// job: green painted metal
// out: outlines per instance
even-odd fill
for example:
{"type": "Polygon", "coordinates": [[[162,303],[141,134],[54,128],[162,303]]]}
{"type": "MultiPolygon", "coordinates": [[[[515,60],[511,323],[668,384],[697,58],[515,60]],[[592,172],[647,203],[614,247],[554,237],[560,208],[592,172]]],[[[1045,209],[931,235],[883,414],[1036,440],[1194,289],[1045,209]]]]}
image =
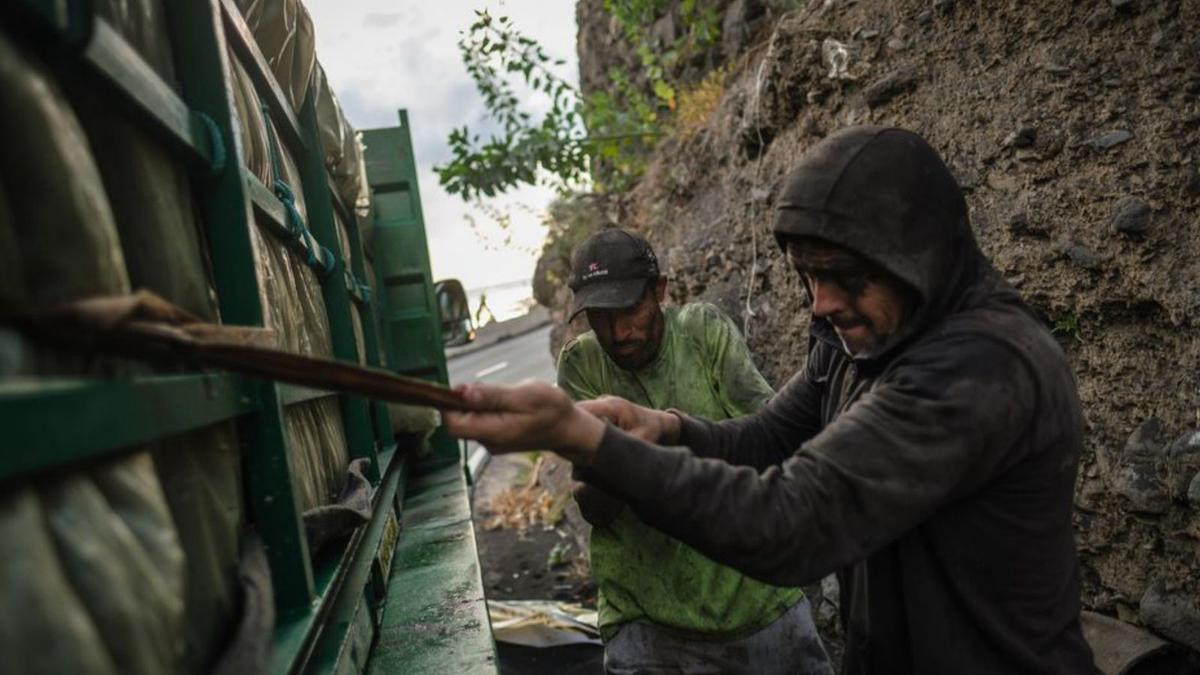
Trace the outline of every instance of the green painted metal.
{"type": "Polygon", "coordinates": [[[7,379],[0,382],[0,408],[3,412],[6,447],[12,450],[0,455],[0,483],[62,468],[72,464],[110,456],[160,438],[193,430],[259,410],[254,386],[244,378],[222,373],[160,376],[125,380],[99,380],[7,379]]]}
{"type": "MultiPolygon", "coordinates": [[[[300,114],[301,131],[307,146],[311,150],[298,159],[310,229],[319,240],[326,243],[333,252],[334,266],[332,273],[320,278],[322,293],[328,315],[334,356],[338,359],[358,363],[358,356],[349,296],[346,291],[343,273],[345,266],[341,249],[341,243],[328,186],[328,175],[321,146],[314,96],[308,96],[300,114]]],[[[348,452],[351,458],[368,458],[372,464],[366,476],[374,483],[378,481],[380,474],[374,435],[367,401],[364,397],[344,395],[340,398],[343,423],[348,452]]]]}
{"type": "MultiPolygon", "coordinates": [[[[389,369],[449,384],[445,355],[441,342],[441,326],[435,299],[416,169],[407,112],[402,110],[398,112],[400,127],[363,131],[368,178],[372,191],[375,222],[373,247],[379,280],[381,317],[389,369]]],[[[434,453],[446,457],[461,457],[460,445],[439,428],[430,439],[434,453]]]]}
{"type": "Polygon", "coordinates": [[[497,674],[495,647],[491,634],[468,499],[466,483],[459,462],[431,458],[414,468],[414,477],[406,488],[401,519],[404,525],[395,553],[387,595],[387,606],[367,671],[373,675],[401,673],[408,675],[497,674]]]}
{"type": "Polygon", "coordinates": [[[373,560],[382,555],[391,556],[396,541],[385,537],[387,521],[395,516],[395,496],[402,494],[407,477],[407,467],[401,462],[386,473],[373,497],[373,516],[369,524],[355,533],[341,554],[325,560],[317,569],[316,584],[318,599],[304,612],[282,617],[277,623],[274,645],[267,672],[278,675],[319,670],[313,664],[326,662],[328,649],[337,650],[347,636],[348,622],[352,617],[347,611],[347,603],[353,604],[364,594],[367,581],[362,571],[364,567],[369,571],[373,560]]]}
{"type": "MultiPolygon", "coordinates": [[[[223,22],[216,0],[200,0],[165,4],[184,98],[192,108],[204,113],[214,121],[229,151],[229,160],[219,175],[196,178],[196,193],[206,221],[213,268],[223,321],[234,325],[263,326],[263,309],[260,304],[251,227],[255,227],[253,210],[242,171],[244,153],[235,126],[235,113],[223,22]]],[[[270,563],[277,609],[281,615],[308,609],[313,597],[313,575],[297,496],[292,484],[292,471],[278,389],[273,383],[261,386],[261,411],[242,424],[239,433],[249,449],[244,458],[247,490],[254,522],[264,541],[270,563]]]]}
{"type": "MultiPolygon", "coordinates": [[[[354,287],[359,288],[365,285],[369,291],[365,263],[366,251],[361,239],[357,213],[343,203],[330,177],[329,190],[332,200],[347,226],[347,233],[351,249],[351,271],[354,287]]],[[[372,297],[363,297],[364,293],[360,292],[351,294],[358,305],[364,340],[365,356],[368,366],[383,367],[380,356],[380,339],[378,327],[377,309],[380,299],[372,297]]],[[[384,450],[395,447],[394,432],[385,403],[378,401],[374,401],[370,404],[376,439],[379,444],[381,459],[384,450]]],[[[386,471],[386,464],[380,461],[380,472],[386,471]]]]}
{"type": "Polygon", "coordinates": [[[371,587],[373,570],[380,557],[392,560],[397,539],[387,536],[389,522],[395,520],[396,514],[394,507],[397,497],[403,496],[408,475],[408,466],[406,461],[390,468],[381,483],[373,499],[374,510],[371,521],[362,529],[351,543],[352,552],[348,553],[341,567],[345,573],[340,585],[347,590],[334,598],[310,661],[304,665],[303,671],[315,673],[344,672],[362,672],[366,662],[366,651],[361,646],[371,644],[375,631],[378,603],[371,587]]]}

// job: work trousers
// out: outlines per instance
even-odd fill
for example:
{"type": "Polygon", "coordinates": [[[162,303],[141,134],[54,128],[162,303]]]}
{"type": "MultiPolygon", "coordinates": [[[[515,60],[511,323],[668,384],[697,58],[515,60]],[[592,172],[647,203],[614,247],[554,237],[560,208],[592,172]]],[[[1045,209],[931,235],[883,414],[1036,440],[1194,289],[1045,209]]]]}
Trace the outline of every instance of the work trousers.
{"type": "Polygon", "coordinates": [[[739,639],[723,640],[693,636],[683,637],[678,632],[646,622],[635,621],[622,625],[605,646],[604,660],[606,672],[611,675],[833,675],[833,670],[814,624],[808,599],[804,598],[769,625],[750,635],[739,639]]]}

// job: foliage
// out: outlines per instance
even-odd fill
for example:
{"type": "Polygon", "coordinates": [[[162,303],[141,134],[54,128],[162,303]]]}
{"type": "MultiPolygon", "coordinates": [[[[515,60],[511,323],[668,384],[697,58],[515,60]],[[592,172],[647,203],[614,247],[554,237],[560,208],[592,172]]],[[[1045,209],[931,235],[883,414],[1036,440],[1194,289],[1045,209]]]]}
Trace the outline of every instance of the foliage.
{"type": "Polygon", "coordinates": [[[697,84],[680,92],[673,126],[685,136],[691,135],[706,123],[719,103],[724,91],[725,81],[729,71],[725,66],[711,71],[697,84]]]}
{"type": "Polygon", "coordinates": [[[539,169],[556,175],[566,184],[577,183],[585,177],[588,168],[578,90],[549,69],[553,65],[562,65],[563,61],[552,59],[538,43],[514,30],[508,17],[492,18],[488,11],[476,11],[477,20],[458,44],[464,64],[482,96],[491,117],[499,126],[499,132],[483,142],[465,126],[452,131],[448,140],[453,158],[447,165],[434,168],[446,190],[467,200],[481,196],[493,196],[519,184],[536,184],[539,169]],[[530,89],[549,98],[551,106],[543,118],[535,124],[527,111],[523,110],[511,77],[518,77],[530,89]]]}
{"type": "Polygon", "coordinates": [[[1074,313],[1069,312],[1060,316],[1053,321],[1051,330],[1052,334],[1062,336],[1067,339],[1073,339],[1080,342],[1083,342],[1080,331],[1080,317],[1074,313]]]}
{"type": "Polygon", "coordinates": [[[713,4],[697,0],[681,0],[678,11],[685,31],[670,45],[657,45],[646,30],[671,6],[670,0],[605,0],[605,9],[612,14],[638,56],[641,70],[633,75],[616,68],[608,72],[611,87],[587,96],[553,72],[553,67],[564,63],[549,56],[538,42],[518,32],[505,15],[495,19],[486,11],[476,11],[476,19],[458,43],[465,67],[478,88],[497,131],[485,140],[465,126],[452,131],[448,139],[452,157],[447,164],[434,168],[444,189],[467,200],[491,197],[522,184],[551,183],[564,194],[591,181],[597,191],[623,190],[644,171],[646,160],[663,131],[666,116],[676,109],[677,87],[668,74],[684,59],[712,45],[719,38],[720,18],[713,4]],[[523,106],[517,83],[549,101],[548,111],[537,121],[523,106]]]}
{"type": "Polygon", "coordinates": [[[657,45],[647,31],[672,3],[667,0],[605,0],[604,7],[616,20],[629,43],[634,46],[642,66],[642,73],[649,83],[651,91],[671,110],[675,109],[675,88],[668,75],[681,61],[714,45],[720,36],[720,17],[714,4],[691,0],[683,0],[679,4],[679,15],[684,33],[670,45],[657,45]]]}

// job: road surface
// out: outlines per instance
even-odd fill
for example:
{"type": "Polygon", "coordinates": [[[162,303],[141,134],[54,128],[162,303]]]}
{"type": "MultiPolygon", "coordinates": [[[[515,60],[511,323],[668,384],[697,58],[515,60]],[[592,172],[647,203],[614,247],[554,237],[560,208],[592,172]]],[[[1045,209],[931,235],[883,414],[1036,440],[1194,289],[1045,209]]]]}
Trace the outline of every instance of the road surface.
{"type": "Polygon", "coordinates": [[[553,359],[549,352],[549,324],[522,335],[498,342],[486,348],[459,356],[448,361],[449,376],[452,386],[481,380],[493,384],[514,384],[531,377],[553,381],[555,372],[553,359]]]}
{"type": "MultiPolygon", "coordinates": [[[[527,379],[534,378],[553,382],[555,378],[555,366],[549,350],[549,338],[550,326],[548,325],[522,335],[498,342],[488,347],[458,356],[447,362],[451,386],[479,381],[491,384],[515,384],[527,379]]],[[[468,467],[473,480],[477,477],[488,460],[487,452],[471,441],[467,448],[468,467]]]]}

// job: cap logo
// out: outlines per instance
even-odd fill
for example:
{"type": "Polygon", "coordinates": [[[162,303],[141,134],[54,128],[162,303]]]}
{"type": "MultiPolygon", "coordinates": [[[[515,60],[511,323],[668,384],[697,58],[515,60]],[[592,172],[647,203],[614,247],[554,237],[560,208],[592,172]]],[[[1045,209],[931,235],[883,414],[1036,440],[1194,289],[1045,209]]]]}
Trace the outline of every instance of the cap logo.
{"type": "Polygon", "coordinates": [[[587,273],[583,274],[580,280],[581,282],[585,282],[597,277],[607,276],[609,273],[609,269],[601,269],[599,262],[589,262],[587,269],[587,273]]]}

